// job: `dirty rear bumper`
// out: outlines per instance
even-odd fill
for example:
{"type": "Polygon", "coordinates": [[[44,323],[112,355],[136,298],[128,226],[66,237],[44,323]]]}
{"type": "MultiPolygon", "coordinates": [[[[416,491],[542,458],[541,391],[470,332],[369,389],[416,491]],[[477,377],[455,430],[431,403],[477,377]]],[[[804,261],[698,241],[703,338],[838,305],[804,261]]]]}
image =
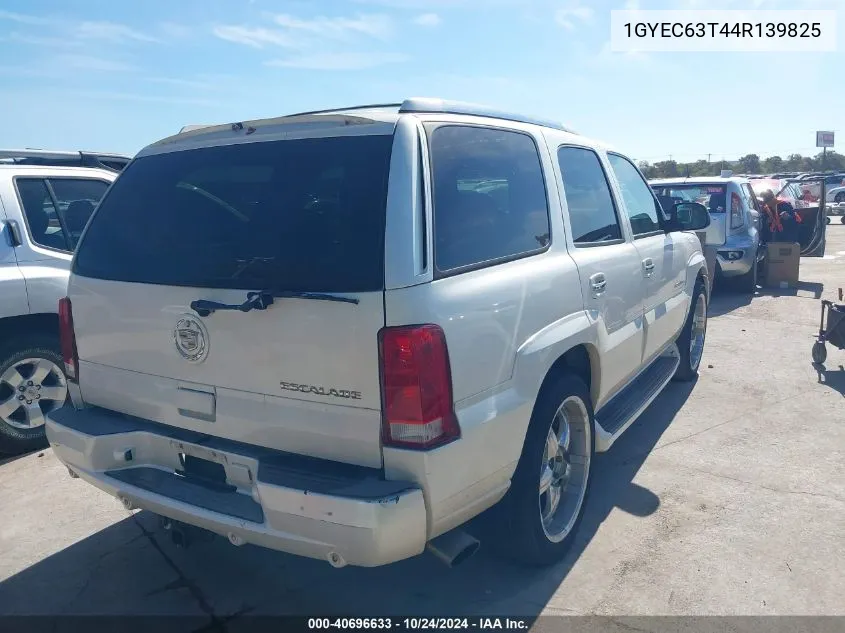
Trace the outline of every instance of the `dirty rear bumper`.
{"type": "Polygon", "coordinates": [[[327,560],[337,565],[379,566],[423,553],[426,542],[426,508],[421,488],[410,482],[385,481],[379,470],[273,451],[186,431],[98,408],[75,409],[69,406],[49,414],[46,427],[47,436],[55,454],[76,476],[120,499],[127,507],[139,508],[226,536],[235,544],[249,543],[302,556],[327,560]],[[216,486],[178,474],[186,455],[221,464],[225,474],[225,485],[216,486]]]}

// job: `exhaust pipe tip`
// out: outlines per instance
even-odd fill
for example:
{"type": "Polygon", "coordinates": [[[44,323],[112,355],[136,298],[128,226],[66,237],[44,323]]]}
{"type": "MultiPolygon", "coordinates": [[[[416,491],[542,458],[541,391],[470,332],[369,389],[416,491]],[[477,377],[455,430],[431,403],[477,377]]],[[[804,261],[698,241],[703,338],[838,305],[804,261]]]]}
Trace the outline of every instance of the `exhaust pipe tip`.
{"type": "Polygon", "coordinates": [[[480,542],[469,534],[459,529],[455,529],[433,539],[427,543],[426,549],[447,566],[453,568],[463,563],[476,553],[480,546],[480,542]]]}

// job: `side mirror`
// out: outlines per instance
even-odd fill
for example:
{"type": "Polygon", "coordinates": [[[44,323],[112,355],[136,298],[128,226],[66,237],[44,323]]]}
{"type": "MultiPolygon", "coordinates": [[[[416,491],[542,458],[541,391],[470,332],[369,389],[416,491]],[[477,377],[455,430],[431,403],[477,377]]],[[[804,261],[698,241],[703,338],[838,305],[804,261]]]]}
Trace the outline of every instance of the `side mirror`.
{"type": "Polygon", "coordinates": [[[670,230],[679,231],[700,231],[709,227],[711,220],[708,210],[704,205],[696,202],[684,202],[675,204],[670,214],[670,230]]]}

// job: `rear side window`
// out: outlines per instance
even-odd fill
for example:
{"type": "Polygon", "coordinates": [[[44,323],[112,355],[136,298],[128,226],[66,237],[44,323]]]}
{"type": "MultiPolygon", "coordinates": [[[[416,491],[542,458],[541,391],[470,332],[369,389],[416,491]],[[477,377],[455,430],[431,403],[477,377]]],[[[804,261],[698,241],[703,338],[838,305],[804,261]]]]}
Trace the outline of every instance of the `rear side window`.
{"type": "Polygon", "coordinates": [[[130,282],[215,288],[285,290],[320,292],[361,292],[383,289],[385,208],[392,135],[367,135],[249,143],[181,151],[141,157],[125,169],[95,214],[74,262],[76,275],[130,282]]]}
{"type": "Polygon", "coordinates": [[[15,182],[32,241],[41,246],[64,251],[72,251],[76,246],[80,236],[94,210],[110,184],[100,180],[81,178],[16,178],[15,182]]]}
{"type": "Polygon", "coordinates": [[[598,157],[592,150],[576,147],[561,147],[558,151],[558,158],[573,236],[574,244],[591,244],[621,240],[622,236],[615,207],[606,176],[598,157]]]}
{"type": "Polygon", "coordinates": [[[52,189],[60,214],[64,220],[64,227],[71,250],[76,248],[79,239],[96,206],[105,193],[109,185],[103,181],[88,179],[78,179],[66,178],[54,179],[50,178],[48,181],[52,189]]]}
{"type": "Polygon", "coordinates": [[[70,247],[66,238],[58,213],[51,197],[45,180],[33,178],[16,178],[15,182],[18,194],[25,217],[30,238],[36,245],[58,250],[69,251],[70,247]]]}
{"type": "Polygon", "coordinates": [[[537,148],[532,138],[522,133],[478,127],[448,125],[434,129],[430,140],[434,191],[435,265],[440,272],[450,272],[491,262],[532,254],[546,249],[550,242],[550,227],[545,184],[537,148]]]}

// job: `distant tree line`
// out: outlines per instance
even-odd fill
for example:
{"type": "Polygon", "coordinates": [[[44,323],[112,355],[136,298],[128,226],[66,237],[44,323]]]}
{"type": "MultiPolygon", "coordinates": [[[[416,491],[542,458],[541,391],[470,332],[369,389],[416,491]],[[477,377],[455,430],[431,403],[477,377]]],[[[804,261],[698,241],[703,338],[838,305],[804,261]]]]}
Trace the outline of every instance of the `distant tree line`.
{"type": "Polygon", "coordinates": [[[786,157],[774,156],[761,160],[757,154],[748,154],[735,161],[714,161],[700,160],[689,163],[680,163],[673,160],[655,162],[639,161],[639,166],[647,178],[681,177],[688,176],[709,176],[718,175],[722,169],[728,169],[738,174],[767,174],[781,172],[845,171],[845,155],[829,151],[824,157],[822,152],[813,157],[806,157],[799,154],[791,154],[786,157]]]}

